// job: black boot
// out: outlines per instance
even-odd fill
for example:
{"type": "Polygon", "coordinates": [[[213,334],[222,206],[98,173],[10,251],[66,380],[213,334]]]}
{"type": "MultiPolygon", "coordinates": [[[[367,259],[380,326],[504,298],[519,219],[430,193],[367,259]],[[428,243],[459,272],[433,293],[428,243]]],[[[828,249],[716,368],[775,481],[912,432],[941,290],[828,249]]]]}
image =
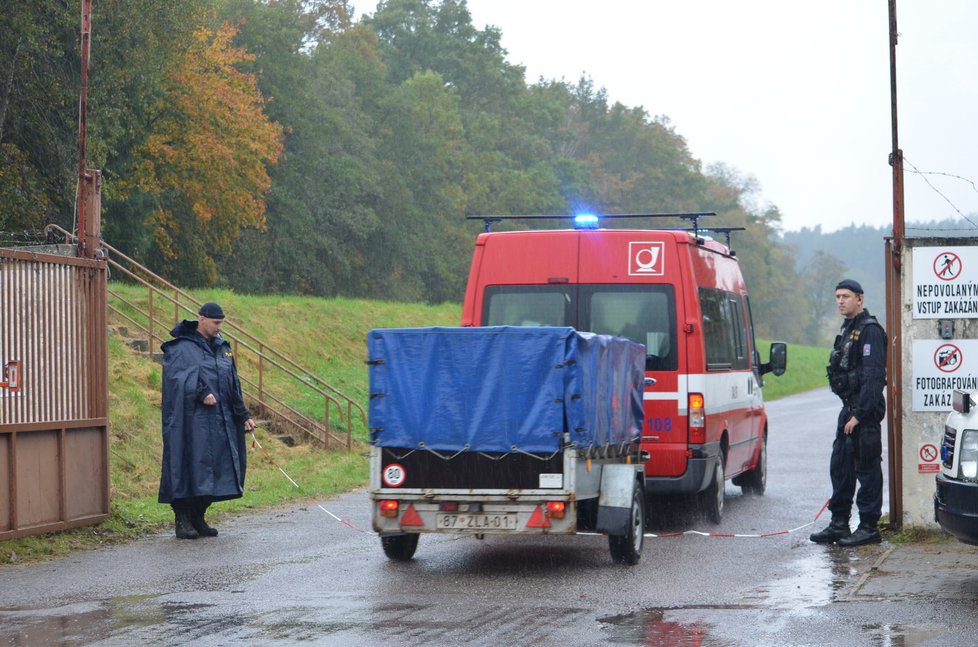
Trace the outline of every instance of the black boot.
{"type": "Polygon", "coordinates": [[[849,519],[845,517],[833,516],[831,522],[826,528],[819,532],[814,533],[810,535],[810,541],[822,544],[838,542],[850,536],[849,519]]]}
{"type": "Polygon", "coordinates": [[[175,534],[178,539],[197,539],[199,535],[192,522],[192,516],[188,505],[184,503],[173,503],[172,506],[175,516],[175,534]]]}
{"type": "Polygon", "coordinates": [[[191,508],[190,518],[194,528],[200,537],[213,537],[218,535],[218,530],[207,524],[204,518],[206,510],[209,506],[209,503],[196,502],[191,508]]]}
{"type": "Polygon", "coordinates": [[[860,522],[855,532],[846,538],[838,540],[838,545],[844,547],[854,547],[869,544],[880,543],[882,538],[875,522],[873,523],[860,522]]]}

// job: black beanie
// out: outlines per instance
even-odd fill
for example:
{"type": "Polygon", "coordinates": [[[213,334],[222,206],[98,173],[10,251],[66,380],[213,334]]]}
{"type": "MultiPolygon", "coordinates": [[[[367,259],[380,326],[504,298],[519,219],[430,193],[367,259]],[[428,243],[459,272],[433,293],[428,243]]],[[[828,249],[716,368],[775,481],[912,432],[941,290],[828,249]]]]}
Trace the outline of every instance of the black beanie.
{"type": "Polygon", "coordinates": [[[837,285],[835,289],[838,290],[843,289],[848,290],[856,294],[863,294],[863,290],[860,284],[856,281],[852,279],[844,279],[837,285]]]}
{"type": "Polygon", "coordinates": [[[220,305],[214,302],[206,302],[201,307],[198,313],[200,316],[213,319],[224,319],[225,315],[220,305]]]}

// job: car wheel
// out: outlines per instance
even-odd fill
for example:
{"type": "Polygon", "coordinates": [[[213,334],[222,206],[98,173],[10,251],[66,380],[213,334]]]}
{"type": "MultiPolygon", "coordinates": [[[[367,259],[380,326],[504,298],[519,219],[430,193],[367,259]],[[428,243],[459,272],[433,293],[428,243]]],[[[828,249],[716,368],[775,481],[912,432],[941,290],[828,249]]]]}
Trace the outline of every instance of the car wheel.
{"type": "Polygon", "coordinates": [[[701,512],[714,524],[719,524],[722,520],[724,505],[725,474],[724,470],[725,456],[722,452],[715,464],[713,479],[709,487],[698,495],[698,506],[701,512]]]}
{"type": "Polygon", "coordinates": [[[387,557],[393,560],[402,561],[407,561],[411,559],[415,553],[418,545],[420,535],[416,533],[382,536],[381,541],[384,552],[387,557]]]}
{"type": "Polygon", "coordinates": [[[628,528],[625,535],[609,535],[609,547],[613,562],[634,565],[639,562],[644,543],[645,516],[644,503],[644,494],[639,487],[634,487],[628,528]]]}
{"type": "Polygon", "coordinates": [[[766,489],[767,469],[767,436],[765,435],[762,441],[758,463],[754,469],[742,475],[740,484],[744,493],[749,495],[760,496],[764,495],[766,489]]]}

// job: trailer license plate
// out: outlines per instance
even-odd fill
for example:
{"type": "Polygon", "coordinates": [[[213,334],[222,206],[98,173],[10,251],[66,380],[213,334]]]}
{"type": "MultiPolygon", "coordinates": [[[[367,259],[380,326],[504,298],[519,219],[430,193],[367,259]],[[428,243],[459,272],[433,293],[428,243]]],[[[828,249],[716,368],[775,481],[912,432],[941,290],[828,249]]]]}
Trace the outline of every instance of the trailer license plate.
{"type": "Polygon", "coordinates": [[[442,529],[503,530],[515,530],[517,525],[516,514],[442,514],[437,515],[436,522],[438,528],[442,529]]]}

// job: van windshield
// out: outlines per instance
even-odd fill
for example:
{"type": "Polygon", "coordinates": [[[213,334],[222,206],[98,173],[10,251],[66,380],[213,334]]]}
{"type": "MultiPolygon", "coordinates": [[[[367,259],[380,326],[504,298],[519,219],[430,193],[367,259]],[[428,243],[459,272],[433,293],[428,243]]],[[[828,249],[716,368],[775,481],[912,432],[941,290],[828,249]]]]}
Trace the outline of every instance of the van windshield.
{"type": "Polygon", "coordinates": [[[678,365],[676,345],[676,315],[674,291],[672,285],[622,284],[591,284],[579,285],[555,284],[551,285],[511,286],[488,286],[485,291],[483,309],[482,325],[543,326],[569,326],[578,330],[625,337],[646,347],[646,370],[676,370],[678,365]]]}

